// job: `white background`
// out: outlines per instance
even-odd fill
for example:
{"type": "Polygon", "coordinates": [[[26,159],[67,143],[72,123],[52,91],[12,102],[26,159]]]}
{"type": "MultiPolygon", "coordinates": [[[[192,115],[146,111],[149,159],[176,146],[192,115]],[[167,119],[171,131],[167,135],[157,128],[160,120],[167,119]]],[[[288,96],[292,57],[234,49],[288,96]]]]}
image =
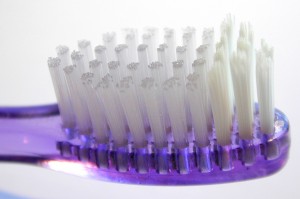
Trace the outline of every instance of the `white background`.
{"type": "Polygon", "coordinates": [[[218,185],[177,187],[142,186],[107,183],[81,178],[33,167],[0,163],[0,191],[26,197],[41,198],[158,198],[277,198],[299,198],[300,159],[299,122],[299,107],[300,95],[299,91],[300,19],[299,4],[296,0],[274,1],[219,1],[209,0],[205,1],[177,0],[154,0],[148,1],[136,0],[80,1],[8,1],[0,0],[0,106],[11,105],[33,105],[55,102],[55,98],[47,65],[47,58],[55,55],[55,47],[59,44],[65,44],[74,49],[79,39],[90,39],[94,45],[101,44],[101,35],[104,31],[127,27],[134,27],[141,28],[145,26],[170,27],[181,28],[189,25],[199,28],[199,36],[203,27],[214,27],[217,33],[219,29],[219,25],[227,13],[232,13],[238,21],[250,21],[254,29],[257,44],[262,37],[273,45],[275,50],[275,105],[288,115],[291,124],[292,144],[289,162],[281,172],[270,177],[250,181],[218,185]]]}

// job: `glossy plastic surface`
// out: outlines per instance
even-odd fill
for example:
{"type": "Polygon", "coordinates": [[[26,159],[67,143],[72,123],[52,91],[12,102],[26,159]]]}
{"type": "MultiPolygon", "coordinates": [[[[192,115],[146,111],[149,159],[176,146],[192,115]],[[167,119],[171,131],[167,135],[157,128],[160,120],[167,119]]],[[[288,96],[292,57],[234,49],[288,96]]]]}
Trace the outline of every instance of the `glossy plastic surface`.
{"type": "MultiPolygon", "coordinates": [[[[256,122],[256,132],[252,141],[239,140],[238,134],[233,134],[233,144],[228,146],[219,146],[212,139],[210,147],[199,148],[190,143],[189,147],[181,149],[176,149],[171,146],[156,150],[152,144],[140,149],[135,149],[130,145],[115,149],[111,144],[103,144],[99,145],[91,144],[91,140],[87,139],[90,144],[82,143],[82,138],[68,140],[77,135],[71,130],[62,130],[60,118],[56,104],[47,106],[14,108],[0,108],[0,160],[36,164],[54,170],[69,173],[76,175],[108,181],[112,181],[124,183],[149,184],[172,185],[209,184],[239,181],[267,176],[276,172],[284,166],[287,160],[290,143],[289,133],[289,124],[285,115],[276,109],[276,115],[274,135],[264,135],[259,132],[259,123],[256,122]]],[[[238,126],[234,124],[234,129],[238,126]]]]}

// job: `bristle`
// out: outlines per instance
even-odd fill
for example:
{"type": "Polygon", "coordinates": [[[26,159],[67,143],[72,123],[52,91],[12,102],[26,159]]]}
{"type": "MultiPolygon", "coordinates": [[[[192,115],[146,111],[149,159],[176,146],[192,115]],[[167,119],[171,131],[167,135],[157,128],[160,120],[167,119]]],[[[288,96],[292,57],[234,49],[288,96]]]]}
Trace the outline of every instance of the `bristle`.
{"type": "Polygon", "coordinates": [[[143,72],[139,62],[133,62],[127,65],[127,69],[129,70],[129,73],[133,78],[136,83],[141,82],[143,76],[143,72]]]}
{"type": "Polygon", "coordinates": [[[266,44],[264,40],[262,40],[261,45],[261,49],[257,52],[256,59],[256,76],[258,96],[259,108],[259,115],[260,121],[261,131],[265,133],[270,133],[274,132],[274,81],[273,74],[274,72],[273,49],[266,44]]]}
{"type": "Polygon", "coordinates": [[[117,61],[112,61],[108,63],[109,73],[112,77],[115,82],[119,82],[121,79],[121,75],[122,75],[120,71],[121,71],[119,62],[117,61]]]}
{"type": "Polygon", "coordinates": [[[166,77],[169,78],[172,76],[173,76],[173,69],[172,62],[170,60],[170,55],[169,51],[172,50],[166,45],[168,44],[161,44],[157,49],[158,57],[158,61],[163,64],[165,71],[165,73],[164,71],[166,77]]]}
{"type": "Polygon", "coordinates": [[[95,50],[95,56],[98,61],[101,62],[101,69],[103,76],[100,77],[102,77],[108,73],[109,72],[108,67],[108,63],[106,53],[106,47],[104,46],[98,45],[97,47],[96,45],[94,52],[95,50]]]}
{"type": "Polygon", "coordinates": [[[70,93],[70,96],[72,100],[72,106],[76,116],[76,121],[78,129],[81,134],[86,134],[90,135],[92,132],[92,127],[90,117],[84,95],[82,95],[83,91],[83,86],[79,80],[80,76],[79,75],[79,71],[78,66],[74,65],[71,65],[64,68],[65,75],[70,93]]]}
{"type": "Polygon", "coordinates": [[[151,75],[160,86],[167,78],[165,71],[165,68],[163,64],[157,61],[155,62],[150,63],[148,67],[149,67],[151,74],[151,75]]]}
{"type": "Polygon", "coordinates": [[[48,65],[52,80],[58,104],[60,111],[63,127],[66,128],[74,129],[76,124],[75,117],[71,104],[70,95],[69,97],[69,92],[64,75],[62,72],[62,68],[61,61],[59,58],[51,58],[51,56],[48,60],[48,65]]]}
{"type": "Polygon", "coordinates": [[[117,85],[117,87],[119,91],[120,100],[126,117],[129,128],[130,131],[133,138],[134,146],[139,148],[145,146],[146,144],[146,134],[142,112],[139,106],[139,103],[136,92],[132,77],[128,76],[129,77],[124,77],[117,85]]]}
{"type": "Polygon", "coordinates": [[[236,43],[235,28],[235,18],[229,14],[228,14],[225,20],[222,22],[221,27],[221,33],[222,35],[226,35],[228,42],[228,52],[229,56],[231,56],[236,47],[236,43]]]}
{"type": "Polygon", "coordinates": [[[143,44],[146,44],[148,46],[148,50],[149,62],[152,62],[157,60],[157,56],[156,49],[158,45],[158,29],[153,27],[149,27],[145,29],[145,32],[142,37],[143,39],[143,44]]]}
{"type": "Polygon", "coordinates": [[[176,45],[177,47],[176,41],[176,37],[174,29],[166,28],[164,30],[164,42],[168,47],[169,51],[168,49],[168,55],[170,62],[176,61],[176,45]]]}
{"type": "Polygon", "coordinates": [[[99,98],[103,102],[105,113],[111,134],[111,138],[114,142],[115,146],[118,147],[126,145],[128,142],[127,132],[126,127],[126,121],[121,103],[117,92],[113,83],[112,76],[108,74],[104,77],[102,79],[97,85],[95,89],[99,98]]]}
{"type": "MultiPolygon", "coordinates": [[[[196,38],[196,29],[193,27],[185,27],[187,28],[183,29],[183,34],[182,38],[183,42],[183,45],[186,46],[187,54],[187,65],[189,69],[189,70],[193,69],[191,67],[192,63],[196,58],[196,47],[197,43],[196,38]]],[[[191,73],[193,71],[188,71],[191,73]]]]}
{"type": "Polygon", "coordinates": [[[212,110],[215,128],[216,133],[217,141],[219,145],[226,145],[231,144],[231,138],[232,116],[232,108],[231,101],[228,90],[228,85],[227,87],[228,82],[226,78],[226,71],[224,66],[224,62],[220,60],[216,60],[213,67],[211,69],[208,74],[208,84],[210,96],[212,110]]]}
{"type": "Polygon", "coordinates": [[[189,65],[188,55],[187,51],[186,46],[178,46],[176,49],[177,61],[182,61],[185,75],[186,77],[191,71],[192,70],[191,65],[189,65]]]}
{"type": "Polygon", "coordinates": [[[100,143],[107,143],[108,141],[108,129],[104,108],[102,102],[98,98],[94,89],[95,85],[95,80],[98,81],[95,78],[93,73],[87,72],[89,73],[83,73],[81,77],[82,83],[85,89],[83,89],[83,95],[86,96],[86,101],[90,116],[93,130],[96,141],[100,143]]]}
{"type": "Polygon", "coordinates": [[[204,45],[201,45],[196,49],[197,59],[202,59],[209,60],[208,55],[208,45],[206,44],[202,44],[204,45]]]}
{"type": "Polygon", "coordinates": [[[129,73],[133,79],[134,84],[136,93],[138,99],[139,105],[142,115],[142,116],[144,119],[144,124],[145,128],[148,128],[149,126],[148,119],[145,102],[142,95],[142,89],[140,85],[144,76],[144,72],[139,63],[138,62],[134,62],[127,65],[129,72],[129,73]]]}
{"type": "Polygon", "coordinates": [[[183,60],[178,60],[180,61],[176,61],[172,63],[173,65],[173,69],[174,77],[176,77],[184,81],[185,77],[185,73],[184,62],[183,60]]]}
{"type": "Polygon", "coordinates": [[[61,46],[57,46],[56,49],[57,56],[61,61],[60,60],[61,66],[61,68],[65,67],[72,64],[70,53],[70,51],[68,47],[67,46],[59,45],[61,46]]]}
{"type": "Polygon", "coordinates": [[[186,147],[188,142],[187,141],[187,135],[188,129],[187,122],[186,107],[184,93],[184,89],[185,85],[180,78],[176,77],[172,77],[164,82],[163,86],[167,102],[166,104],[170,119],[171,126],[174,139],[174,143],[176,147],[181,148],[186,147]]]}
{"type": "Polygon", "coordinates": [[[206,88],[207,90],[206,83],[200,77],[200,75],[196,73],[192,73],[194,74],[190,74],[187,78],[187,96],[190,107],[192,117],[192,123],[194,130],[195,140],[198,146],[203,147],[208,145],[209,144],[208,133],[208,128],[206,118],[207,100],[206,95],[201,94],[203,93],[207,93],[206,88]]]}
{"type": "Polygon", "coordinates": [[[105,76],[104,75],[102,63],[96,59],[91,61],[90,60],[89,65],[90,71],[92,72],[95,80],[100,81],[101,77],[105,76]]]}
{"type": "Polygon", "coordinates": [[[138,44],[138,34],[137,29],[129,28],[127,28],[122,31],[124,31],[125,43],[128,47],[128,59],[132,62],[136,62],[138,60],[137,53],[137,49],[136,51],[138,44]]]}
{"type": "Polygon", "coordinates": [[[195,79],[197,85],[201,86],[201,102],[203,102],[203,106],[205,107],[204,111],[203,115],[204,114],[206,118],[206,123],[208,131],[209,130],[211,130],[212,126],[212,119],[211,106],[208,88],[207,75],[208,71],[208,67],[205,59],[198,59],[193,62],[194,74],[196,74],[200,77],[195,79]]]}
{"type": "Polygon", "coordinates": [[[81,73],[89,72],[89,66],[85,61],[84,56],[81,52],[77,51],[73,51],[71,55],[73,65],[76,65],[77,66],[78,74],[83,74],[81,73]]]}
{"type": "Polygon", "coordinates": [[[254,34],[251,25],[248,23],[241,23],[239,34],[239,37],[237,41],[237,48],[246,52],[247,54],[249,64],[249,68],[248,72],[250,76],[251,92],[251,97],[252,97],[251,101],[254,102],[256,92],[255,85],[256,87],[255,74],[255,58],[254,39],[254,34]]]}
{"type": "Polygon", "coordinates": [[[144,44],[140,44],[137,49],[138,51],[138,59],[140,64],[141,70],[142,72],[143,70],[143,77],[148,77],[150,76],[150,72],[148,68],[149,62],[150,64],[149,54],[149,50],[148,45],[144,44]]]}
{"type": "Polygon", "coordinates": [[[224,78],[226,81],[226,82],[225,86],[229,96],[230,102],[230,106],[231,114],[233,114],[234,110],[234,100],[233,87],[231,71],[230,66],[230,62],[228,50],[228,47],[227,38],[225,34],[223,37],[222,35],[220,42],[216,44],[216,51],[214,59],[216,59],[214,61],[220,62],[221,66],[224,67],[224,78]]]}
{"type": "Polygon", "coordinates": [[[214,33],[214,29],[212,28],[207,28],[209,29],[204,29],[202,37],[202,43],[203,45],[207,45],[207,56],[206,60],[209,68],[211,68],[213,64],[214,58],[214,46],[215,42],[214,33]]]}
{"type": "Polygon", "coordinates": [[[86,65],[88,66],[90,61],[94,59],[93,52],[91,44],[91,42],[87,40],[81,40],[79,41],[78,42],[78,48],[80,52],[83,56],[83,57],[85,64],[86,65]]]}
{"type": "Polygon", "coordinates": [[[238,125],[239,134],[242,139],[251,139],[253,130],[252,126],[253,124],[253,103],[251,94],[252,94],[251,90],[251,86],[252,81],[250,79],[251,77],[249,71],[250,66],[248,60],[247,54],[239,49],[236,54],[235,52],[231,60],[232,79],[233,77],[234,92],[236,109],[238,125]]]}
{"type": "Polygon", "coordinates": [[[117,59],[119,62],[120,68],[120,72],[122,77],[127,76],[128,76],[128,74],[127,65],[129,64],[128,53],[128,46],[125,44],[120,44],[116,46],[115,50],[117,58],[117,59]]]}
{"type": "Polygon", "coordinates": [[[110,32],[112,33],[107,33],[103,34],[103,43],[106,48],[107,60],[108,62],[116,60],[115,50],[116,44],[117,46],[116,39],[116,33],[114,32],[110,32]]]}
{"type": "Polygon", "coordinates": [[[157,148],[161,148],[167,145],[166,123],[165,118],[165,113],[163,112],[165,107],[164,105],[163,98],[159,95],[161,94],[160,89],[160,87],[155,82],[154,78],[146,78],[142,80],[142,84],[141,84],[143,96],[151,129],[154,139],[154,143],[157,148]]]}
{"type": "Polygon", "coordinates": [[[252,39],[248,38],[248,34],[252,34],[252,32],[249,32],[244,24],[242,24],[241,27],[239,38],[237,42],[237,52],[232,53],[231,62],[231,68],[233,84],[235,100],[236,111],[237,115],[238,125],[239,134],[242,139],[251,139],[253,136],[252,131],[253,133],[253,120],[254,108],[253,85],[253,54],[252,56],[253,46],[252,39]]]}
{"type": "MultiPolygon", "coordinates": [[[[162,86],[164,82],[168,79],[167,75],[165,72],[165,67],[162,63],[158,62],[152,62],[149,66],[151,73],[151,75],[155,82],[156,88],[157,100],[158,100],[164,105],[160,111],[162,115],[156,117],[163,117],[163,120],[166,128],[170,127],[170,121],[167,110],[166,105],[166,97],[162,86]]],[[[149,79],[148,81],[150,81],[149,79]]],[[[146,104],[146,101],[145,102],[146,104]]]]}

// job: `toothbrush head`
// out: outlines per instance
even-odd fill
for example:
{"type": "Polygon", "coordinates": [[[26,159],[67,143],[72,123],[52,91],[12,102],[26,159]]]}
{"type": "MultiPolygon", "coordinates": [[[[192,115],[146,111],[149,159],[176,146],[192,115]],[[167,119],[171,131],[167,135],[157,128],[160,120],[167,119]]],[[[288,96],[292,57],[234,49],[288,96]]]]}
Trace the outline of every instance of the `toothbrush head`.
{"type": "MultiPolygon", "coordinates": [[[[279,170],[287,160],[290,143],[289,136],[289,123],[285,115],[274,107],[274,71],[273,50],[263,39],[260,50],[255,51],[253,27],[248,23],[241,23],[239,34],[235,33],[235,19],[229,15],[222,23],[220,40],[215,44],[214,28],[204,29],[201,45],[197,43],[196,29],[192,27],[183,28],[182,42],[177,44],[175,31],[171,29],[164,29],[163,45],[158,43],[159,32],[157,28],[146,28],[141,38],[142,43],[138,44],[138,33],[136,29],[124,29],[124,44],[117,45],[117,33],[107,33],[103,35],[103,45],[97,45],[93,52],[91,41],[81,39],[78,43],[78,51],[70,52],[67,46],[56,47],[57,57],[47,60],[57,98],[60,115],[54,113],[50,107],[34,107],[26,109],[0,109],[0,130],[9,132],[10,138],[17,140],[22,137],[24,143],[20,145],[24,153],[41,159],[33,159],[40,165],[50,168],[56,167],[61,162],[79,163],[88,173],[88,177],[125,183],[174,185],[197,184],[210,184],[251,179],[269,175],[279,170]],[[38,114],[40,110],[49,110],[49,114],[38,114]],[[258,103],[254,102],[256,93],[258,103]]],[[[9,153],[20,157],[18,153],[6,144],[9,153]]]]}

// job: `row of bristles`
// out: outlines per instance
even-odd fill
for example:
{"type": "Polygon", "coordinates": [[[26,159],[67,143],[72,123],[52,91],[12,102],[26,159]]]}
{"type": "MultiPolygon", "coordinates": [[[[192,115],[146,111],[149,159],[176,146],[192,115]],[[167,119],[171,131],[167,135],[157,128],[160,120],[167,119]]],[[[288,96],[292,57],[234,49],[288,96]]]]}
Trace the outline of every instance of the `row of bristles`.
{"type": "Polygon", "coordinates": [[[183,45],[176,47],[175,32],[171,29],[165,29],[164,42],[157,48],[158,29],[149,29],[143,36],[143,44],[138,45],[138,38],[136,29],[126,29],[125,44],[116,45],[116,33],[108,33],[103,35],[103,41],[104,45],[95,47],[94,54],[89,41],[83,40],[78,42],[79,51],[74,51],[70,54],[68,47],[64,46],[57,47],[57,58],[49,58],[48,62],[58,102],[64,128],[77,129],[82,135],[93,135],[99,143],[114,142],[115,146],[123,146],[133,141],[135,148],[144,147],[147,142],[154,142],[155,146],[159,148],[166,146],[171,141],[178,148],[186,147],[189,142],[194,141],[200,147],[208,146],[212,131],[215,133],[218,144],[227,145],[231,143],[233,116],[237,116],[239,136],[243,139],[252,139],[253,135],[254,115],[254,99],[255,67],[260,119],[260,130],[265,133],[272,133],[274,120],[273,83],[273,50],[263,42],[260,50],[255,54],[253,33],[250,24],[241,23],[238,39],[235,43],[234,19],[229,15],[221,25],[221,39],[215,46],[213,29],[204,29],[201,46],[196,49],[196,32],[194,28],[189,27],[185,29],[182,37],[183,45]]]}

